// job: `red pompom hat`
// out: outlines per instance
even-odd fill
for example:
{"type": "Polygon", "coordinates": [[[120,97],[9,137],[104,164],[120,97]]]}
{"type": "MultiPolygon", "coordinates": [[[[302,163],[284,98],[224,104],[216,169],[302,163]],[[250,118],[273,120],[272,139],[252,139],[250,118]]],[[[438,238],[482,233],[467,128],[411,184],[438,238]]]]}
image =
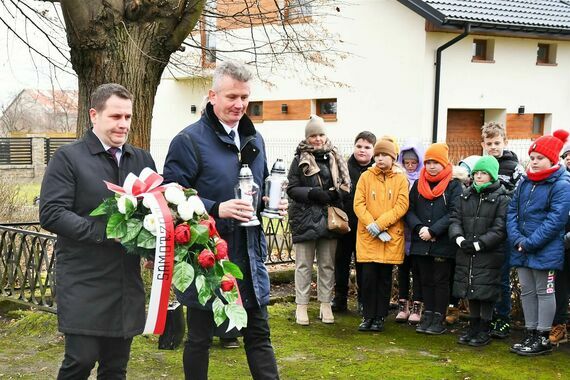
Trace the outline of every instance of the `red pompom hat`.
{"type": "Polygon", "coordinates": [[[554,131],[552,136],[543,136],[534,141],[530,147],[528,153],[536,152],[541,154],[550,160],[553,164],[557,164],[559,161],[559,156],[560,152],[567,140],[569,136],[569,132],[565,130],[560,129],[555,131],[554,131]]]}

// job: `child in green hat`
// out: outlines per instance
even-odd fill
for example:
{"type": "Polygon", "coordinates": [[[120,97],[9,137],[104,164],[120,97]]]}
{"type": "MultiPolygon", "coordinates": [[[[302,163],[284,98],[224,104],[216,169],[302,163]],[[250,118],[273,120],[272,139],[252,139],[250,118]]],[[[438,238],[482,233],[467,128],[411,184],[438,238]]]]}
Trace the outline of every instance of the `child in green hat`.
{"type": "Polygon", "coordinates": [[[481,157],[474,165],[471,174],[474,182],[460,196],[456,209],[450,217],[451,223],[449,230],[450,239],[459,246],[456,256],[456,264],[454,276],[453,295],[459,298],[465,298],[469,301],[470,320],[468,330],[458,338],[458,343],[473,346],[482,346],[490,343],[490,323],[492,318],[493,306],[501,295],[501,270],[504,260],[504,242],[506,238],[506,226],[505,217],[510,199],[505,188],[498,179],[499,164],[496,158],[490,155],[481,157]]]}

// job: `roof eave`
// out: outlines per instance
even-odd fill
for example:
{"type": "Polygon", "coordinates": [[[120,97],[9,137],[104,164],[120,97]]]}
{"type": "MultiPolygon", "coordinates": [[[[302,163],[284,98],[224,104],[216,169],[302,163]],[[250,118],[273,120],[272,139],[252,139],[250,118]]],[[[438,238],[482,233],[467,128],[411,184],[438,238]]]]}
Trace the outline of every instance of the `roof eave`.
{"type": "Polygon", "coordinates": [[[431,22],[441,25],[445,24],[447,20],[445,15],[436,9],[427,4],[423,1],[419,0],[397,0],[402,4],[421,16],[425,18],[431,22]]]}

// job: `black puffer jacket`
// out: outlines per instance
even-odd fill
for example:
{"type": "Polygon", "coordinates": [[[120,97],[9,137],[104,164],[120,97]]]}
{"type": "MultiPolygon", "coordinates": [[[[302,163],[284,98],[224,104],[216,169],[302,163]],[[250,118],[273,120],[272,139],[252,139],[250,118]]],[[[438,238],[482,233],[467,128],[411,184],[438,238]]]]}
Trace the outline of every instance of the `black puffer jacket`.
{"type": "MultiPolygon", "coordinates": [[[[309,200],[308,196],[310,189],[317,188],[329,189],[333,187],[333,183],[329,165],[329,154],[315,154],[315,160],[321,172],[311,176],[305,176],[302,169],[299,166],[299,155],[296,155],[291,164],[288,175],[289,184],[287,190],[288,195],[291,200],[288,211],[289,215],[289,224],[292,234],[292,239],[293,243],[298,243],[322,238],[337,239],[340,235],[330,232],[327,228],[327,206],[319,204],[309,200]]],[[[347,194],[343,192],[339,196],[339,200],[333,205],[342,208],[342,201],[340,201],[347,194]]]]}
{"type": "Polygon", "coordinates": [[[501,269],[505,258],[504,254],[506,235],[506,213],[510,199],[505,188],[498,180],[497,181],[478,194],[472,186],[465,190],[461,196],[456,208],[452,214],[450,220],[449,236],[453,243],[461,235],[466,239],[479,242],[483,250],[470,254],[466,253],[461,249],[457,249],[453,291],[455,297],[487,301],[497,301],[501,292],[501,269]]]}
{"type": "Polygon", "coordinates": [[[415,182],[410,191],[409,198],[409,208],[405,218],[406,223],[412,232],[410,254],[416,255],[455,258],[456,245],[450,241],[448,236],[449,218],[452,211],[462,191],[462,187],[461,182],[457,179],[453,179],[443,194],[433,200],[429,200],[420,195],[418,188],[418,181],[415,182]],[[419,230],[426,225],[435,237],[435,241],[424,241],[418,236],[419,230]]]}
{"type": "Polygon", "coordinates": [[[357,161],[353,155],[347,160],[347,164],[351,181],[351,191],[347,193],[343,201],[344,205],[344,210],[349,218],[349,225],[352,231],[356,232],[358,221],[358,219],[355,214],[353,206],[355,193],[357,184],[361,174],[368,170],[374,163],[374,160],[371,160],[369,164],[362,167],[357,161]]]}

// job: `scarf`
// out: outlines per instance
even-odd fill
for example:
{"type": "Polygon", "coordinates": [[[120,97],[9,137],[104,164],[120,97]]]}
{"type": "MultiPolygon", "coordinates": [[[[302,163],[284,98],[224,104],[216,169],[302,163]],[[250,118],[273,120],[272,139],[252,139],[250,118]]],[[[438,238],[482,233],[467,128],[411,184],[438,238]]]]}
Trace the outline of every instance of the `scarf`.
{"type": "Polygon", "coordinates": [[[494,183],[492,182],[487,182],[480,185],[477,185],[474,181],[472,185],[472,187],[477,191],[475,192],[480,193],[492,184],[494,183]]]}
{"type": "Polygon", "coordinates": [[[297,147],[297,151],[299,155],[299,162],[298,166],[301,167],[305,176],[311,176],[317,174],[320,170],[315,159],[314,153],[330,153],[329,158],[329,165],[333,183],[336,190],[340,189],[346,192],[350,192],[350,178],[347,164],[341,154],[339,154],[338,149],[332,145],[332,144],[328,137],[322,149],[316,149],[305,140],[302,140],[297,147]]]}
{"type": "Polygon", "coordinates": [[[432,200],[442,195],[443,194],[452,178],[452,165],[448,164],[440,173],[434,176],[430,175],[426,170],[424,166],[421,170],[420,175],[418,181],[418,191],[425,199],[432,200]],[[428,183],[438,183],[432,189],[428,183]]]}
{"type": "Polygon", "coordinates": [[[550,168],[537,172],[531,172],[529,168],[529,170],[527,170],[527,175],[528,179],[534,182],[540,182],[546,179],[560,168],[560,167],[559,163],[550,168]]]}

